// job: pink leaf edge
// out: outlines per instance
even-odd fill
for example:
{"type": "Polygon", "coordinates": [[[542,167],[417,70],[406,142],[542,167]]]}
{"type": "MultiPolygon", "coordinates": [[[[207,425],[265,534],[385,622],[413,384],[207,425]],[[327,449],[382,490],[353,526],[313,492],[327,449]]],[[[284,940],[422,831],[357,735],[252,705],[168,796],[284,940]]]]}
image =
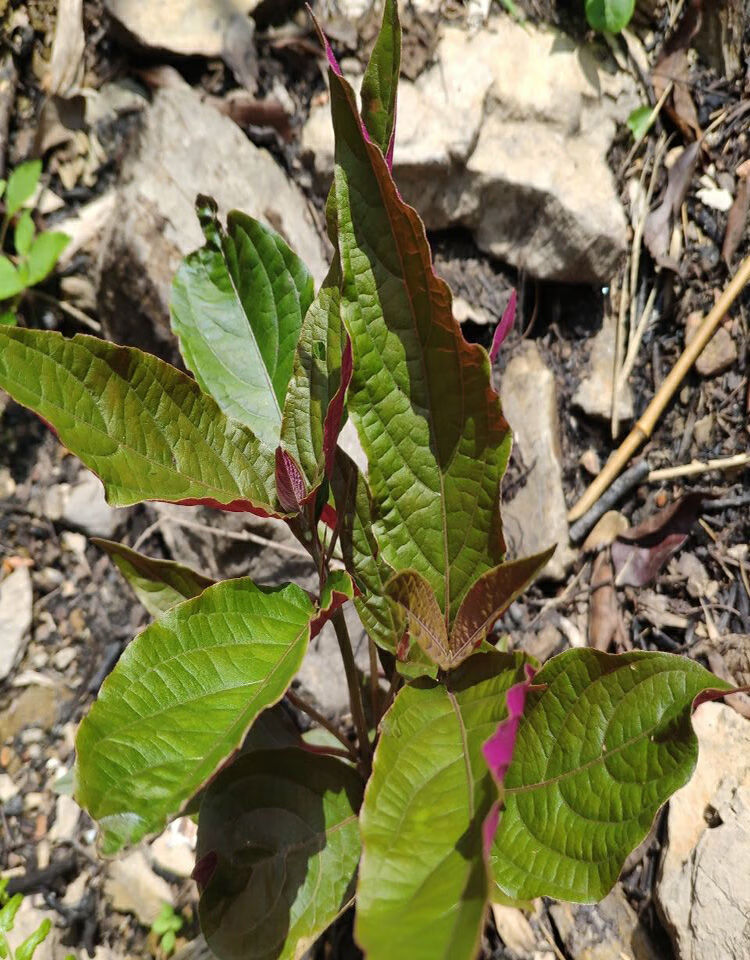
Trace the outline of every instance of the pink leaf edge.
{"type": "Polygon", "coordinates": [[[346,394],[353,372],[353,356],[351,339],[347,336],[342,358],[339,388],[330,402],[325,416],[323,442],[326,474],[330,480],[333,474],[338,437],[340,430],[346,394]]]}
{"type": "Polygon", "coordinates": [[[506,703],[508,716],[500,722],[495,732],[482,746],[482,753],[499,791],[499,798],[492,806],[483,823],[482,829],[484,857],[488,857],[499,823],[504,778],[512,760],[520,720],[523,714],[527,694],[535,673],[534,668],[529,664],[525,664],[525,671],[527,679],[512,686],[506,693],[506,703]]]}
{"type": "Polygon", "coordinates": [[[490,360],[493,364],[499,353],[500,347],[507,337],[514,324],[516,315],[517,303],[517,294],[515,290],[512,290],[510,298],[499,323],[495,330],[489,354],[490,360]]]}

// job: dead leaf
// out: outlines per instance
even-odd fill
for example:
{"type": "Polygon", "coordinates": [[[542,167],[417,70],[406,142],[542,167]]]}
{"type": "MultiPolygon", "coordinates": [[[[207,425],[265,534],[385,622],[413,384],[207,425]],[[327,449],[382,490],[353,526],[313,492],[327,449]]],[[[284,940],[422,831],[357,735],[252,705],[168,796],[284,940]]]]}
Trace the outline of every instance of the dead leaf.
{"type": "Polygon", "coordinates": [[[606,652],[612,647],[623,650],[626,646],[626,638],[614,582],[614,573],[608,552],[604,549],[596,557],[593,564],[591,578],[591,594],[589,616],[589,646],[602,652],[606,652]]]}
{"type": "Polygon", "coordinates": [[[687,50],[681,49],[661,59],[652,72],[652,81],[656,98],[660,99],[670,82],[674,85],[671,96],[666,102],[664,108],[688,140],[700,137],[702,133],[690,88],[689,64],[687,50]]]}
{"type": "Polygon", "coordinates": [[[684,543],[700,513],[703,503],[708,498],[705,494],[693,493],[685,496],[647,518],[644,522],[621,533],[611,547],[613,564],[616,574],[615,585],[641,587],[654,581],[664,565],[684,543]]]}
{"type": "Polygon", "coordinates": [[[49,69],[42,84],[47,93],[64,97],[76,89],[85,43],[83,23],[82,0],[59,0],[56,25],[49,69]]]}
{"type": "Polygon", "coordinates": [[[679,266],[668,254],[670,242],[672,220],[678,213],[690,186],[700,150],[700,143],[696,140],[685,148],[669,170],[667,185],[661,204],[649,214],[644,227],[644,241],[656,264],[676,272],[679,266]]]}
{"type": "Polygon", "coordinates": [[[748,213],[750,209],[750,182],[746,176],[738,181],[736,196],[728,215],[725,235],[722,248],[722,257],[725,263],[729,266],[742,239],[747,221],[748,213]]]}
{"type": "Polygon", "coordinates": [[[582,546],[584,553],[598,551],[612,543],[618,535],[628,529],[628,520],[618,510],[609,510],[602,516],[588,535],[582,546]]]}

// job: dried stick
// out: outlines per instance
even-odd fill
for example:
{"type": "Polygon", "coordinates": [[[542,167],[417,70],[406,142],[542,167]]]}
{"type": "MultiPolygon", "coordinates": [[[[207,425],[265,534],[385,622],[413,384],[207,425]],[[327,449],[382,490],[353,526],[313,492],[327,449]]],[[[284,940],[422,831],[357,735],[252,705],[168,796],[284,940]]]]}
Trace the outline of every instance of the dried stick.
{"type": "Polygon", "coordinates": [[[647,461],[642,460],[624,473],[618,478],[585,515],[570,527],[569,532],[570,540],[575,543],[582,539],[602,516],[624,495],[648,476],[649,470],[647,461]]]}
{"type": "Polygon", "coordinates": [[[705,462],[695,461],[688,464],[654,470],[648,474],[648,482],[655,482],[704,473],[715,470],[725,470],[750,465],[750,454],[746,453],[729,457],[709,460],[705,462]]]}
{"type": "Polygon", "coordinates": [[[707,315],[693,340],[689,343],[664,381],[644,413],[619,448],[569,512],[568,519],[571,523],[583,516],[597,501],[619,474],[632,455],[651,435],[661,415],[680,385],[682,381],[712,337],[723,318],[750,279],[750,255],[744,261],[712,309],[707,315]]]}

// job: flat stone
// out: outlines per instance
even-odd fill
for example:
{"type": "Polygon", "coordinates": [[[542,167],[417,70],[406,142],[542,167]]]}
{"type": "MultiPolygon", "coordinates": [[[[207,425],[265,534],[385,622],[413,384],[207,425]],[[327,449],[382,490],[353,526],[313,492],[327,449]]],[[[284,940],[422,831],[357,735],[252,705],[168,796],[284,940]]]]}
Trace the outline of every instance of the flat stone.
{"type": "Polygon", "coordinates": [[[19,788],[8,774],[4,773],[0,773],[0,805],[5,804],[19,793],[19,788]]]}
{"type": "Polygon", "coordinates": [[[73,527],[87,535],[111,539],[117,526],[127,515],[127,510],[112,508],[106,501],[102,482],[90,470],[81,471],[81,479],[74,484],[58,484],[51,487],[44,494],[44,511],[46,516],[53,521],[62,521],[65,525],[73,527]]]}
{"type": "Polygon", "coordinates": [[[679,960],[747,960],[750,937],[750,885],[747,881],[747,865],[750,861],[750,724],[730,707],[719,703],[707,703],[700,706],[693,717],[693,726],[699,741],[698,763],[690,782],[670,799],[668,823],[669,842],[662,860],[656,889],[657,905],[679,960]]]}
{"type": "Polygon", "coordinates": [[[560,432],[554,376],[545,364],[534,341],[526,341],[509,363],[501,381],[501,400],[504,413],[513,431],[514,441],[529,472],[524,485],[511,501],[503,505],[503,529],[513,556],[520,557],[538,552],[556,543],[558,548],[540,576],[555,580],[562,580],[577,555],[569,546],[567,514],[562,481],[562,456],[559,441],[560,432]]]}
{"type": "MultiPolygon", "coordinates": [[[[712,377],[724,372],[736,362],[738,355],[737,348],[731,335],[725,327],[720,325],[696,361],[695,367],[699,374],[705,377],[712,377]]],[[[686,345],[690,343],[695,336],[703,321],[703,314],[698,311],[688,315],[685,322],[685,335],[686,345]]]]}
{"type": "Polygon", "coordinates": [[[54,843],[69,842],[75,839],[81,811],[80,807],[72,797],[62,794],[57,799],[55,809],[55,820],[48,834],[49,840],[54,843]]]}
{"type": "Polygon", "coordinates": [[[159,870],[172,876],[185,879],[191,877],[195,864],[195,840],[196,828],[191,820],[184,818],[179,818],[171,823],[167,829],[150,844],[149,851],[154,866],[159,870]]]}
{"type": "MultiPolygon", "coordinates": [[[[573,404],[579,407],[589,416],[607,421],[611,420],[617,320],[607,315],[600,330],[593,339],[591,347],[589,373],[580,384],[573,397],[573,404]]],[[[619,393],[617,407],[617,419],[620,424],[630,421],[634,415],[634,404],[632,391],[628,383],[624,383],[619,393]]]]}
{"type": "Polygon", "coordinates": [[[31,576],[27,567],[19,567],[7,576],[0,584],[0,681],[6,679],[22,655],[24,650],[32,620],[32,607],[33,597],[31,576]]]}
{"type": "Polygon", "coordinates": [[[49,728],[57,722],[58,712],[62,704],[59,690],[52,687],[34,685],[26,687],[14,694],[6,710],[0,712],[0,743],[8,742],[26,727],[31,725],[49,728]]]}
{"type": "Polygon", "coordinates": [[[230,209],[238,209],[260,219],[281,234],[306,264],[319,283],[327,268],[325,249],[304,197],[269,153],[253,145],[234,122],[203,101],[200,95],[186,84],[156,91],[152,106],[141,114],[143,123],[139,143],[128,160],[109,224],[103,239],[98,288],[99,313],[113,340],[175,357],[174,339],[169,326],[169,303],[172,280],[182,258],[205,242],[193,206],[198,192],[215,197],[223,218],[230,209]]]}
{"type": "Polygon", "coordinates": [[[580,905],[564,903],[553,903],[549,909],[568,956],[576,960],[612,960],[616,958],[631,960],[663,960],[645,929],[639,922],[637,915],[626,899],[621,887],[617,886],[599,903],[594,905],[580,905]]]}
{"type": "Polygon", "coordinates": [[[150,927],[160,912],[164,903],[173,904],[171,887],[160,877],[155,874],[149,865],[143,852],[139,850],[109,864],[107,877],[104,886],[105,895],[116,912],[133,914],[143,926],[150,927]]]}
{"type": "MultiPolygon", "coordinates": [[[[503,16],[493,16],[477,35],[456,26],[443,26],[434,64],[413,82],[401,82],[394,172],[403,196],[416,207],[430,230],[460,225],[472,230],[479,248],[539,278],[592,283],[609,283],[626,248],[626,222],[606,156],[618,124],[639,101],[631,79],[602,65],[589,47],[579,46],[562,34],[503,16]]],[[[327,188],[333,168],[333,142],[328,105],[315,105],[303,132],[302,145],[312,155],[321,188],[327,188]]]]}

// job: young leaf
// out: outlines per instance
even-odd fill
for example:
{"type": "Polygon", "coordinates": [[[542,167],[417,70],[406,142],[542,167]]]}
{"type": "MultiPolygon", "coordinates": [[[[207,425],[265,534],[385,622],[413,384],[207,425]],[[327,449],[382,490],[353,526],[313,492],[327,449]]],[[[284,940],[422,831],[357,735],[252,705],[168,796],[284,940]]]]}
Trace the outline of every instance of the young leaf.
{"type": "Polygon", "coordinates": [[[12,298],[17,294],[24,289],[24,284],[16,268],[13,264],[6,256],[0,254],[0,301],[12,298]]]}
{"type": "Polygon", "coordinates": [[[305,266],[277,234],[250,217],[236,211],[229,214],[226,234],[221,228],[213,199],[199,196],[197,209],[207,243],[183,261],[174,280],[171,305],[172,325],[186,363],[206,392],[214,397],[225,414],[247,424],[259,438],[274,448],[278,445],[281,428],[282,411],[302,322],[313,298],[313,279],[305,266]]]}
{"type": "Polygon", "coordinates": [[[0,932],[9,932],[13,930],[16,915],[23,901],[23,895],[19,893],[12,896],[4,905],[0,911],[0,932]]]}
{"type": "Polygon", "coordinates": [[[443,669],[449,669],[454,665],[450,648],[447,627],[433,590],[428,581],[417,570],[403,570],[393,576],[386,586],[386,593],[389,598],[403,614],[408,628],[410,639],[421,647],[429,659],[443,669]]]}
{"type": "Polygon", "coordinates": [[[311,627],[311,636],[315,638],[324,625],[341,606],[354,597],[354,584],[349,574],[343,570],[332,570],[328,576],[322,590],[318,606],[320,610],[311,627]]]}
{"type": "Polygon", "coordinates": [[[510,450],[510,432],[491,384],[488,355],[480,346],[467,344],[453,316],[449,287],[435,276],[424,228],[415,211],[402,201],[379,148],[364,138],[350,86],[331,69],[331,101],[336,142],[334,183],[340,260],[342,267],[342,316],[352,338],[355,364],[347,402],[367,455],[376,516],[374,531],[385,560],[394,570],[415,569],[429,581],[448,623],[455,614],[465,593],[476,577],[501,562],[504,550],[499,515],[499,486],[510,450]]]}
{"type": "Polygon", "coordinates": [[[200,900],[200,924],[213,954],[220,960],[293,960],[301,956],[320,934],[351,902],[360,848],[357,814],[362,796],[361,780],[351,768],[336,759],[293,749],[255,753],[240,758],[210,784],[200,810],[197,854],[199,862],[210,855],[215,863],[200,900]]]}
{"type": "Polygon", "coordinates": [[[63,444],[102,478],[109,503],[118,507],[146,500],[207,504],[229,510],[248,510],[276,516],[273,453],[243,425],[228,419],[192,379],[151,355],[79,334],[70,341],[52,332],[2,328],[0,332],[0,386],[51,424],[63,444]]]}
{"type": "Polygon", "coordinates": [[[380,148],[388,163],[392,167],[395,136],[397,89],[401,55],[401,31],[396,0],[385,0],[381,27],[362,81],[361,92],[362,109],[361,116],[370,137],[380,148]]]}
{"type": "Polygon", "coordinates": [[[14,243],[16,251],[19,256],[26,256],[30,250],[35,231],[35,227],[30,210],[24,210],[16,224],[14,234],[14,243]]]}
{"type": "Polygon", "coordinates": [[[46,939],[51,929],[51,922],[49,918],[44,918],[39,927],[15,949],[15,960],[32,960],[37,947],[46,939]]]}
{"type": "Polygon", "coordinates": [[[627,125],[631,132],[635,141],[639,141],[644,137],[651,125],[653,109],[649,104],[644,104],[634,109],[627,118],[627,125]]]}
{"type": "Polygon", "coordinates": [[[370,960],[468,960],[476,956],[488,894],[488,880],[482,842],[482,823],[498,793],[482,754],[482,746],[495,732],[498,724],[507,714],[505,694],[514,684],[525,681],[524,656],[493,653],[475,655],[451,675],[448,686],[427,683],[403,688],[384,719],[360,818],[363,852],[357,891],[356,938],[370,960]]]}
{"type": "Polygon", "coordinates": [[[628,853],[645,837],[660,806],[689,779],[697,759],[697,741],[689,720],[695,699],[706,690],[731,688],[692,660],[669,654],[633,652],[614,656],[589,649],[575,649],[551,659],[534,678],[518,733],[513,760],[505,778],[505,806],[491,855],[495,883],[501,895],[522,901],[542,895],[578,902],[593,902],[604,897],[615,881],[628,853]]]}
{"type": "Polygon", "coordinates": [[[633,14],[636,0],[586,0],[585,9],[589,25],[595,30],[616,33],[624,29],[628,24],[633,14]]]}
{"type": "Polygon", "coordinates": [[[196,597],[216,581],[174,561],[150,558],[131,549],[120,543],[98,538],[91,538],[93,542],[108,554],[139,600],[153,618],[157,618],[184,600],[196,597]]]}
{"type": "Polygon", "coordinates": [[[109,855],[161,828],[240,745],[258,713],[281,698],[302,662],[307,647],[314,607],[306,593],[294,584],[275,589],[258,587],[247,578],[222,582],[178,606],[143,631],[126,650],[79,729],[77,738],[76,799],[100,824],[103,852],[109,855]]]}
{"type": "Polygon", "coordinates": [[[42,165],[41,160],[33,160],[22,164],[15,168],[8,178],[5,195],[6,217],[12,217],[29,200],[35,191],[41,175],[42,165]]]}
{"type": "Polygon", "coordinates": [[[37,235],[32,242],[28,255],[28,267],[29,273],[27,285],[31,286],[40,282],[48,276],[54,268],[61,254],[70,241],[70,237],[60,232],[44,232],[37,235]]]}

